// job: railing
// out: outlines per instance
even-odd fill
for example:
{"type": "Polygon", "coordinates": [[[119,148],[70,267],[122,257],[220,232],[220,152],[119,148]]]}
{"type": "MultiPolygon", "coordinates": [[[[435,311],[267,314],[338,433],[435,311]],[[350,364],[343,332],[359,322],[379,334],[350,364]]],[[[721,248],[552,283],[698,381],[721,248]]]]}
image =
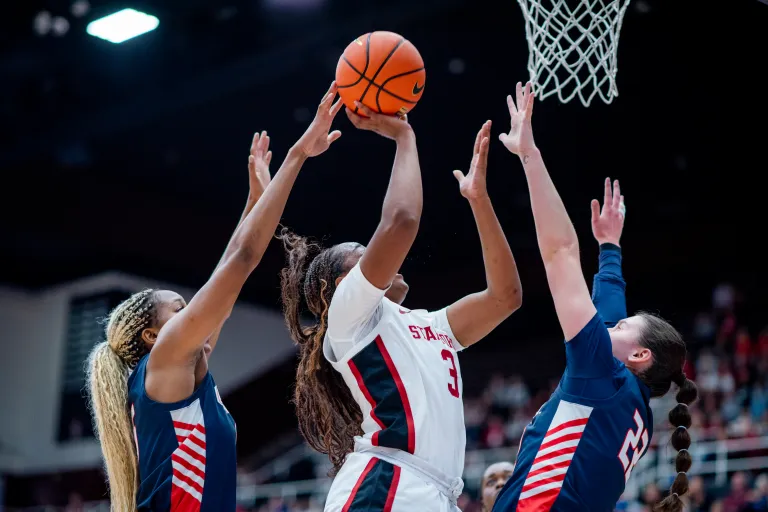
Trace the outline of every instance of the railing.
{"type": "MultiPolygon", "coordinates": [[[[718,485],[726,484],[729,472],[768,468],[768,436],[753,438],[730,439],[719,441],[696,441],[695,436],[690,452],[694,462],[689,474],[713,477],[718,485]]],[[[642,488],[652,482],[664,487],[669,485],[676,473],[674,468],[673,459],[676,453],[668,443],[671,431],[656,432],[654,437],[661,441],[657,447],[652,447],[634,469],[624,493],[625,499],[637,498],[642,488]]],[[[238,487],[238,501],[244,504],[250,504],[257,500],[279,497],[288,498],[302,496],[322,499],[328,491],[331,481],[328,477],[310,480],[258,485],[246,484],[238,487]]],[[[483,471],[492,463],[504,460],[514,461],[517,453],[517,447],[467,452],[464,473],[465,489],[479,489],[483,471]]],[[[303,457],[310,457],[327,469],[327,460],[304,446],[303,457]]],[[[299,452],[293,452],[291,457],[296,457],[299,452]]]]}
{"type": "MultiPolygon", "coordinates": [[[[315,460],[318,474],[325,474],[329,466],[326,458],[303,445],[289,451],[253,473],[241,476],[238,488],[238,500],[241,504],[249,506],[260,500],[278,497],[286,498],[311,497],[322,503],[330,487],[332,479],[325,477],[310,480],[263,484],[252,484],[248,480],[278,477],[287,473],[293,464],[307,457],[315,460]]],[[[714,441],[696,441],[695,436],[690,451],[694,462],[689,474],[712,477],[718,485],[726,484],[730,472],[768,468],[768,436],[714,441]]],[[[652,447],[633,470],[624,495],[626,499],[635,499],[646,484],[655,483],[663,487],[668,486],[675,475],[673,459],[677,452],[667,443],[671,432],[657,432],[654,437],[662,442],[657,448],[652,447]]],[[[467,489],[479,489],[483,472],[489,464],[503,460],[514,461],[517,451],[516,447],[471,451],[466,454],[464,480],[467,489]]],[[[7,508],[5,512],[58,512],[65,509],[54,507],[34,507],[21,509],[7,508]]],[[[108,512],[109,508],[105,502],[87,504],[84,510],[88,512],[108,512]]]]}
{"type": "MultiPolygon", "coordinates": [[[[697,441],[694,434],[693,442],[689,450],[694,461],[689,474],[707,477],[713,477],[717,485],[721,486],[727,483],[729,473],[737,471],[745,471],[768,468],[768,436],[710,441],[697,441]]],[[[650,483],[656,483],[662,487],[670,485],[675,475],[674,458],[677,452],[666,442],[655,450],[651,450],[635,467],[625,490],[625,497],[629,499],[636,498],[643,487],[650,483]]],[[[669,439],[670,432],[658,433],[658,439],[669,439]]]]}

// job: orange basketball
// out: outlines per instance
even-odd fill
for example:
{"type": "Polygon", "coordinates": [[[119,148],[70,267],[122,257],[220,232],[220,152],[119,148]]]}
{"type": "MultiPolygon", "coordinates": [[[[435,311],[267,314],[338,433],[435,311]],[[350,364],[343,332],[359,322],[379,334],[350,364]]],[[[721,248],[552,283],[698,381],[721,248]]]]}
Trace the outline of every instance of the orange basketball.
{"type": "Polygon", "coordinates": [[[412,43],[398,34],[384,31],[377,31],[360,36],[345,49],[338,63],[336,73],[336,81],[341,98],[350,110],[357,113],[354,101],[359,101],[376,112],[391,115],[395,114],[404,115],[414,107],[422,96],[426,77],[424,63],[418,51],[412,43]]]}

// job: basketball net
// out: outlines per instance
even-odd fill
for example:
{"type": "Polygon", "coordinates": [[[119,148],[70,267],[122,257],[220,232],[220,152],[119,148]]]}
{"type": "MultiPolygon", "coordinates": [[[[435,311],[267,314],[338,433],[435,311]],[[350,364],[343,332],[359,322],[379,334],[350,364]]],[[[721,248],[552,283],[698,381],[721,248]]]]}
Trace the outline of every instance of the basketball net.
{"type": "Polygon", "coordinates": [[[526,37],[529,48],[528,72],[535,92],[540,100],[556,94],[561,102],[567,103],[577,96],[585,107],[589,106],[596,94],[606,103],[610,103],[618,94],[616,83],[617,67],[617,52],[622,21],[630,0],[571,0],[572,5],[579,4],[572,8],[567,5],[566,0],[518,0],[526,22],[526,37]]]}

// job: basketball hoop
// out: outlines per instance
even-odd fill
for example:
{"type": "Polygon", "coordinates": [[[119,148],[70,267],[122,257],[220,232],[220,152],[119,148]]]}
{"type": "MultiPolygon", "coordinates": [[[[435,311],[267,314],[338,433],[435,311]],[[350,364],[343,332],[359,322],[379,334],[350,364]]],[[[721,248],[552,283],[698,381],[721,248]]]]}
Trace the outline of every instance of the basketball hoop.
{"type": "Polygon", "coordinates": [[[567,103],[577,96],[586,108],[597,94],[606,103],[611,103],[618,94],[616,83],[617,67],[617,52],[622,21],[630,0],[529,0],[518,0],[526,22],[526,37],[529,48],[528,70],[533,88],[540,100],[556,94],[561,102],[567,103]],[[576,6],[571,8],[568,3],[576,6]]]}

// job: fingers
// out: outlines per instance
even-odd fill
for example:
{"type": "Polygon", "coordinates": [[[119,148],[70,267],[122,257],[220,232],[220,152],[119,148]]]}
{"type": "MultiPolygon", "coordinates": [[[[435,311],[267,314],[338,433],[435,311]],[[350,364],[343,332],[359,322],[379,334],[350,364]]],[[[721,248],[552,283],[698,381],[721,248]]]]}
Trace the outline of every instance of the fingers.
{"type": "Polygon", "coordinates": [[[454,176],[460,184],[462,180],[463,180],[465,176],[464,175],[460,170],[454,170],[453,173],[454,176]]]}
{"type": "Polygon", "coordinates": [[[265,162],[268,167],[271,163],[272,155],[272,151],[268,151],[264,159],[265,162]]]}
{"type": "Polygon", "coordinates": [[[480,144],[484,136],[485,124],[484,124],[478,132],[474,143],[473,151],[473,155],[479,154],[478,153],[480,149],[480,144]]]}
{"type": "Polygon", "coordinates": [[[517,109],[511,95],[507,95],[507,103],[510,115],[511,118],[513,116],[517,113],[517,109]]]}
{"type": "Polygon", "coordinates": [[[262,131],[257,144],[256,149],[256,157],[258,158],[263,156],[268,150],[270,139],[266,131],[262,131]]]}
{"type": "Polygon", "coordinates": [[[598,200],[594,199],[590,203],[591,209],[591,221],[593,226],[598,222],[600,215],[600,204],[598,200]]]}
{"type": "Polygon", "coordinates": [[[370,118],[372,118],[377,115],[378,115],[365,105],[359,101],[355,101],[355,106],[366,116],[370,118]]]}
{"type": "Polygon", "coordinates": [[[606,178],[604,184],[604,194],[603,207],[606,208],[610,207],[612,205],[612,201],[611,182],[610,178],[606,178]]]}
{"type": "Polygon", "coordinates": [[[356,114],[347,108],[346,107],[345,111],[348,118],[356,128],[362,129],[364,126],[366,120],[360,116],[356,114]]]}
{"type": "Polygon", "coordinates": [[[532,113],[534,102],[535,94],[530,90],[531,86],[530,81],[528,85],[529,92],[525,109],[526,109],[526,119],[530,121],[532,117],[532,113]]]}
{"type": "Polygon", "coordinates": [[[517,82],[516,87],[516,105],[518,110],[523,109],[525,108],[525,104],[523,100],[523,90],[521,82],[517,82]]]}
{"type": "Polygon", "coordinates": [[[328,90],[324,95],[323,98],[320,103],[321,105],[329,101],[329,97],[331,98],[335,97],[337,90],[336,82],[334,81],[333,81],[330,86],[328,90]]]}
{"type": "Polygon", "coordinates": [[[626,206],[624,201],[624,197],[622,194],[620,197],[619,213],[623,216],[627,215],[626,214],[626,206]]]}
{"type": "Polygon", "coordinates": [[[331,107],[330,112],[331,119],[333,119],[343,107],[343,103],[341,99],[338,99],[335,104],[331,107]]]}
{"type": "Polygon", "coordinates": [[[479,164],[478,168],[485,170],[487,163],[488,152],[489,144],[489,137],[484,137],[481,142],[479,150],[479,164]]]}
{"type": "Polygon", "coordinates": [[[340,138],[342,133],[338,130],[336,130],[332,132],[327,136],[327,141],[329,145],[340,138]]]}
{"type": "Polygon", "coordinates": [[[251,148],[250,152],[252,155],[256,153],[256,148],[259,144],[259,140],[260,136],[259,132],[257,132],[253,134],[253,139],[251,142],[251,148]]]}
{"type": "Polygon", "coordinates": [[[614,209],[618,211],[619,207],[620,207],[621,197],[620,189],[619,180],[615,180],[613,187],[613,201],[612,205],[614,209]]]}

